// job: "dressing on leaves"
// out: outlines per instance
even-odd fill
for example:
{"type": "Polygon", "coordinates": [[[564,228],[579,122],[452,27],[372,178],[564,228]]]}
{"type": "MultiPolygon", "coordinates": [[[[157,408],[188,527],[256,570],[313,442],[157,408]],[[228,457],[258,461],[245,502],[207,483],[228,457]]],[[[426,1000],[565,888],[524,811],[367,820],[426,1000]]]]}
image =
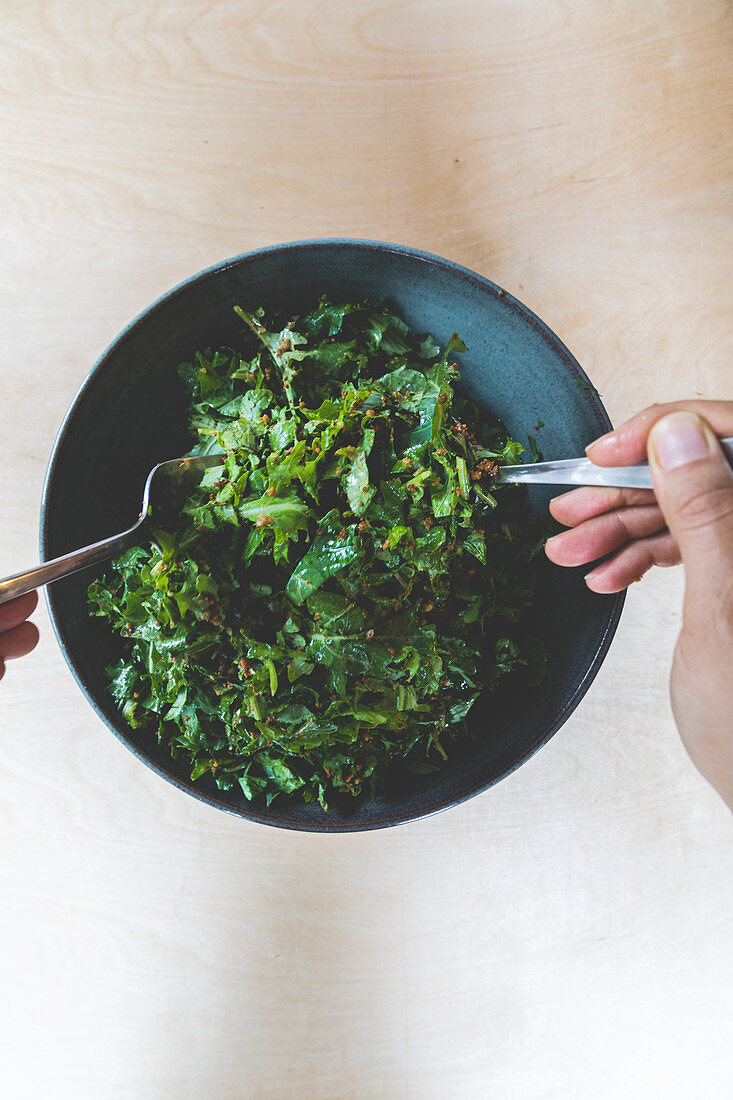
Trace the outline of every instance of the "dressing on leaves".
{"type": "Polygon", "coordinates": [[[545,654],[531,627],[544,534],[524,506],[523,490],[510,486],[492,491],[499,464],[519,462],[523,448],[456,388],[460,375],[454,357],[467,349],[454,333],[443,353],[431,336],[416,336],[387,303],[337,303],[322,299],[309,313],[284,317],[236,308],[244,326],[238,347],[201,350],[178,370],[189,397],[194,454],[226,452],[224,465],[207,469],[174,530],[156,531],[154,543],[125,552],[89,588],[90,613],[104,618],[120,640],[124,656],[108,671],[110,692],[131,727],[145,729],[190,764],[192,780],[208,775],[222,789],[237,788],[249,799],[297,798],[329,808],[341,797],[376,796],[396,767],[424,775],[440,768],[466,730],[466,719],[479,694],[492,691],[507,675],[534,684],[541,679],[545,654]]]}

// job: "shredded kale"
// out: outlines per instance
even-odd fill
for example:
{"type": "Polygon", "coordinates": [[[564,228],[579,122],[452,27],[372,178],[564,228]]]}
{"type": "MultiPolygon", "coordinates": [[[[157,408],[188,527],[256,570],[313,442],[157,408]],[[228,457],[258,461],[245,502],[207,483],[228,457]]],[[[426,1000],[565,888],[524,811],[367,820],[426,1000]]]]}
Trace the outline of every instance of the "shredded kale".
{"type": "Polygon", "coordinates": [[[207,470],[173,530],[155,530],[155,541],[122,554],[89,589],[90,613],[105,618],[122,641],[125,657],[108,670],[111,692],[130,726],[149,728],[175,757],[189,758],[193,781],[209,772],[221,789],[240,787],[247,799],[292,796],[330,808],[340,796],[375,796],[397,765],[420,774],[438,769],[465,732],[465,719],[480,692],[491,692],[506,675],[532,685],[542,678],[545,654],[527,618],[536,599],[543,531],[525,507],[523,489],[511,486],[492,491],[499,464],[519,462],[524,448],[455,387],[460,378],[454,355],[467,349],[455,334],[443,353],[429,335],[418,339],[389,305],[322,301],[309,313],[288,318],[236,310],[243,322],[241,347],[199,350],[178,372],[190,395],[190,427],[198,442],[191,453],[227,452],[224,464],[207,470]]]}

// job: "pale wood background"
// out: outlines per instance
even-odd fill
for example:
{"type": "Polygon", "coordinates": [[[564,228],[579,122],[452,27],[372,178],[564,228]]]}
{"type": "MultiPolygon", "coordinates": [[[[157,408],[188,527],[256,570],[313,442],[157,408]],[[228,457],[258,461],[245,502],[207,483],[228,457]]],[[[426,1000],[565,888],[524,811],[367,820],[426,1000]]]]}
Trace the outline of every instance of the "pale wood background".
{"type": "MultiPolygon", "coordinates": [[[[339,1098],[400,1099],[730,1098],[733,1073],[733,848],[730,815],[687,762],[670,719],[666,678],[679,616],[682,576],[660,572],[632,590],[613,649],[586,700],[545,750],[494,790],[443,816],[385,833],[330,838],[279,832],[224,816],[169,787],[138,763],[97,720],[72,681],[39,610],[42,643],[34,656],[11,666],[0,688],[2,934],[0,1050],[3,1094],[16,1100],[339,1098]]],[[[208,0],[4,0],[0,14],[1,243],[0,574],[35,561],[40,488],[53,436],[77,387],[102,348],[154,297],[201,267],[257,245],[315,236],[362,236],[420,246],[466,264],[518,294],[569,344],[598,386],[616,421],[652,400],[731,394],[731,9],[716,0],[598,3],[581,0],[208,0]]]]}

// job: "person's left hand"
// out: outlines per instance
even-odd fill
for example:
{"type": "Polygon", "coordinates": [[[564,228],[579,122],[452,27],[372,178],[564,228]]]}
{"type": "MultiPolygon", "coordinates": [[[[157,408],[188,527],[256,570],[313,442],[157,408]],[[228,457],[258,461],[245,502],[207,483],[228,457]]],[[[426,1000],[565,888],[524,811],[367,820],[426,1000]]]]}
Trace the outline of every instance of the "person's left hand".
{"type": "Polygon", "coordinates": [[[39,600],[35,591],[0,605],[0,680],[5,673],[5,660],[24,656],[34,650],[39,637],[37,626],[26,621],[35,609],[39,600]]]}

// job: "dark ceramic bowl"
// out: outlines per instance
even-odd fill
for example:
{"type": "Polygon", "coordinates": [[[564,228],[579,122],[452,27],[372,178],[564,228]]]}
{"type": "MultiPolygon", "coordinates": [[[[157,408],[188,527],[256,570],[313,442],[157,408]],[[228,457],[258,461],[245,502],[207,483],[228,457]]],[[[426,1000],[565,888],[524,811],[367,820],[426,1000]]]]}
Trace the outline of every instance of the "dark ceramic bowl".
{"type": "MultiPolygon", "coordinates": [[[[460,358],[463,386],[504,421],[514,438],[524,440],[540,417],[545,426],[534,432],[546,459],[582,455],[585,444],[611,427],[607,414],[580,367],[561,341],[526,307],[491,282],[454,263],[414,249],[367,241],[319,240],[281,245],[248,253],[201,272],[162,297],[125,329],[94,366],[65,418],[52,453],[44,489],[41,518],[41,554],[46,560],[129,527],[138,513],[145,476],[156,462],[183,454],[190,446],[186,431],[184,398],[175,367],[201,347],[237,342],[242,326],[231,307],[283,306],[297,310],[324,293],[341,299],[390,298],[416,332],[430,332],[443,346],[455,329],[469,348],[460,358]]],[[[317,805],[249,803],[241,793],[220,791],[208,776],[192,783],[185,761],[174,761],[147,731],[129,729],[106,691],[105,666],[118,656],[102,621],[86,616],[86,589],[99,567],[57,582],[47,590],[50,615],[63,652],[76,680],[101,718],[133,753],[176,786],[218,807],[262,823],[325,832],[372,829],[402,823],[462,802],[509,774],[548,741],[576,707],[601,665],[619,620],[624,598],[590,594],[579,571],[548,566],[539,615],[550,653],[548,673],[542,687],[530,691],[507,688],[475,703],[471,716],[480,742],[454,757],[438,775],[406,779],[382,797],[327,814],[317,805]]],[[[531,507],[546,516],[551,490],[530,489],[531,507]]]]}

